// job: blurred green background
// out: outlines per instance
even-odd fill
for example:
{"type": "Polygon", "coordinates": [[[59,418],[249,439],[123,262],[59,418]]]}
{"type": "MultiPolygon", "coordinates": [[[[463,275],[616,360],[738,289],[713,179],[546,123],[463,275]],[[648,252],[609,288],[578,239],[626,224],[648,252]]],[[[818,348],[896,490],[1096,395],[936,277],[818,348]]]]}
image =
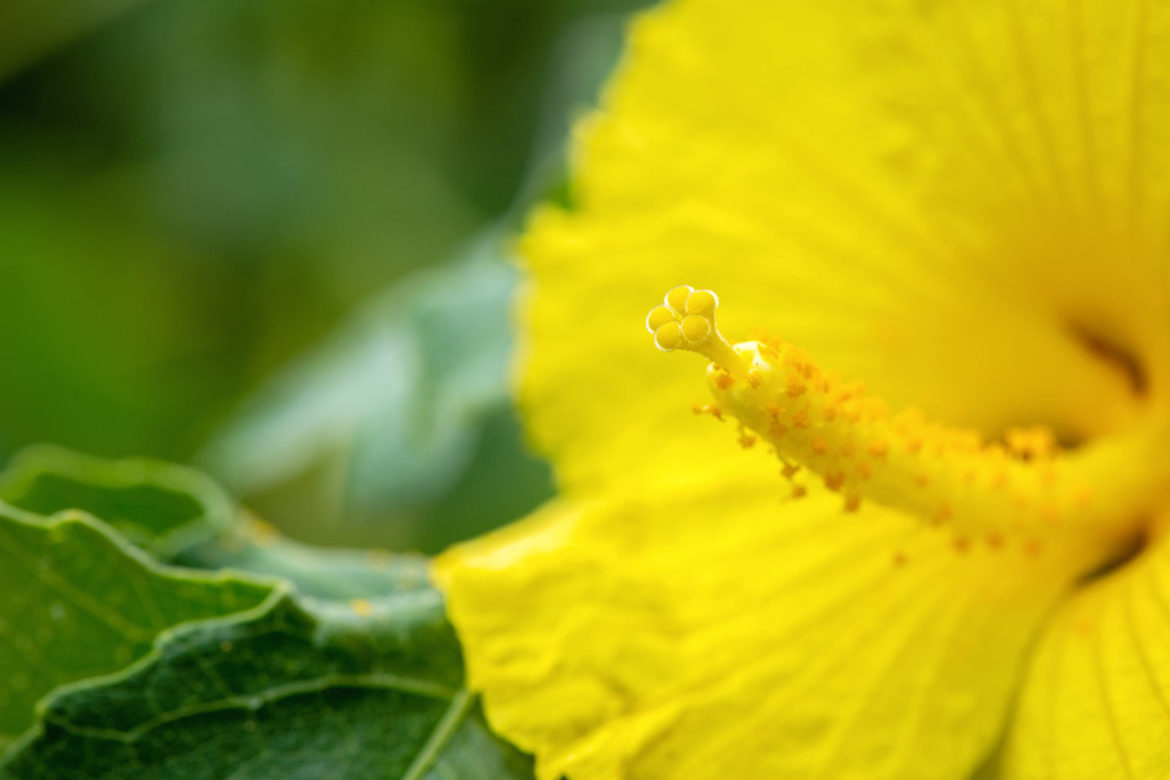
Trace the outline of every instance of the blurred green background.
{"type": "Polygon", "coordinates": [[[196,465],[208,471],[272,522],[306,541],[432,552],[519,516],[551,494],[547,465],[527,452],[508,398],[512,272],[506,250],[528,206],[562,187],[564,144],[570,120],[586,110],[619,55],[622,29],[637,0],[391,0],[345,3],[311,0],[5,0],[0,10],[0,459],[34,442],[53,442],[103,456],[147,455],[196,465]]]}

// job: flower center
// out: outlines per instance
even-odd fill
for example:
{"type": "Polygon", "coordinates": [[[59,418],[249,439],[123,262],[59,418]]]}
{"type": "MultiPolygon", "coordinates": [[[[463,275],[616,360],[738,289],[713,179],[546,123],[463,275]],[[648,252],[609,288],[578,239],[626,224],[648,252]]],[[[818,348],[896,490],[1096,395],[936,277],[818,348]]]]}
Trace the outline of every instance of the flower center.
{"type": "Polygon", "coordinates": [[[716,328],[717,298],[713,292],[674,287],[646,319],[659,349],[692,351],[708,358],[707,379],[716,404],[698,408],[721,419],[726,412],[741,424],[740,443],[750,447],[759,439],[773,447],[796,497],[805,494],[810,477],[842,495],[845,511],[856,511],[864,501],[872,501],[923,519],[926,525],[952,534],[955,549],[961,552],[978,542],[996,549],[1018,549],[1033,555],[1054,548],[1073,554],[1082,570],[1098,567],[1126,551],[1165,497],[1170,480],[1170,458],[1160,458],[1168,429],[1163,415],[1072,452],[1061,450],[1050,430],[1039,427],[1010,430],[1001,441],[986,441],[979,431],[933,424],[914,408],[893,412],[885,402],[868,394],[862,382],[846,381],[820,368],[805,351],[774,338],[731,345],[716,328]]]}

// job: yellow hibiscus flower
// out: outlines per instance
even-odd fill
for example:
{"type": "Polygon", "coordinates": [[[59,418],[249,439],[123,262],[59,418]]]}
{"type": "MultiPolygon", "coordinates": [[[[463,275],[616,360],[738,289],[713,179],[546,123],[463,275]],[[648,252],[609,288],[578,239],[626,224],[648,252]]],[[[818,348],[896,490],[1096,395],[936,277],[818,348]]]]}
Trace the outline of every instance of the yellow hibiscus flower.
{"type": "Polygon", "coordinates": [[[435,568],[466,650],[469,678],[499,731],[536,755],[541,778],[967,778],[1170,778],[1170,548],[1161,535],[1170,511],[1170,56],[1170,3],[1166,0],[685,0],[651,11],[633,27],[628,58],[577,145],[573,208],[537,212],[522,246],[530,270],[522,399],[536,443],[556,461],[562,497],[517,526],[449,552],[435,568]],[[710,361],[657,353],[641,324],[656,298],[671,290],[647,321],[660,347],[696,350],[710,361]]]}

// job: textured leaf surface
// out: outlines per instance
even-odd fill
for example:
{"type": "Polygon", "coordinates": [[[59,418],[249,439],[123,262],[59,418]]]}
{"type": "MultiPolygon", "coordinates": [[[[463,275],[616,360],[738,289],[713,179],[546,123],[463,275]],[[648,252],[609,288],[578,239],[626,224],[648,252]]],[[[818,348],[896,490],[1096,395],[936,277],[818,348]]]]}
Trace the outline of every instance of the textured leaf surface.
{"type": "Polygon", "coordinates": [[[16,684],[36,673],[38,646],[82,665],[30,687],[22,699],[0,699],[16,720],[5,728],[7,748],[0,778],[78,777],[259,777],[530,778],[531,760],[489,732],[475,699],[464,687],[461,649],[445,617],[441,596],[428,584],[426,559],[377,551],[321,550],[280,537],[272,528],[240,511],[213,483],[188,469],[147,461],[106,461],[42,447],[21,456],[0,479],[0,494],[55,518],[49,519],[13,507],[0,517],[0,586],[18,596],[8,602],[12,619],[0,624],[0,662],[17,673],[0,687],[0,698],[19,691],[16,684]],[[138,542],[190,567],[238,569],[283,579],[287,585],[269,585],[187,569],[163,569],[94,520],[67,506],[109,515],[138,542]],[[13,559],[36,565],[45,586],[29,589],[13,559]]]}
{"type": "Polygon", "coordinates": [[[269,595],[271,587],[226,576],[164,569],[152,563],[91,519],[76,512],[50,520],[0,505],[0,624],[0,667],[5,673],[0,688],[0,746],[11,741],[32,724],[36,701],[58,686],[92,676],[110,673],[145,655],[159,632],[185,621],[212,618],[255,607],[269,595]]]}
{"type": "Polygon", "coordinates": [[[48,701],[41,731],[25,742],[6,767],[9,778],[59,777],[278,778],[294,777],[399,778],[530,778],[530,760],[489,733],[472,696],[462,688],[462,661],[458,644],[445,618],[440,597],[432,590],[416,590],[350,605],[310,601],[302,605],[282,592],[243,618],[190,624],[164,636],[156,652],[123,673],[61,691],[48,701]]]}

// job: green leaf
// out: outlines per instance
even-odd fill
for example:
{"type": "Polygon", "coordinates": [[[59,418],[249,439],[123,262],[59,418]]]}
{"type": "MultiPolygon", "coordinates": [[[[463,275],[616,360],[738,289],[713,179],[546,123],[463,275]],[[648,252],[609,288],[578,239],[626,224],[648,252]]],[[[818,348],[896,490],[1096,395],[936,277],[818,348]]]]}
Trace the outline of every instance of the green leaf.
{"type": "Polygon", "coordinates": [[[246,404],[204,451],[200,461],[239,495],[252,496],[289,483],[323,463],[338,462],[342,473],[325,475],[330,486],[340,483],[345,519],[351,523],[405,515],[405,533],[388,539],[395,547],[432,551],[498,526],[532,509],[551,494],[551,477],[545,464],[527,451],[510,410],[511,309],[517,273],[505,261],[501,236],[489,231],[456,263],[412,276],[393,287],[246,404]],[[486,465],[508,474],[508,479],[476,480],[486,465]],[[460,501],[460,488],[470,485],[476,490],[472,501],[460,501]]]}
{"type": "Polygon", "coordinates": [[[319,598],[344,600],[428,587],[426,559],[421,556],[391,555],[385,551],[320,548],[298,543],[282,536],[270,526],[242,511],[214,481],[197,471],[172,464],[146,459],[109,460],[85,455],[59,447],[39,446],[22,451],[0,476],[0,499],[18,508],[45,516],[78,509],[101,519],[138,546],[166,562],[199,569],[234,569],[290,581],[301,594],[319,598]]]}
{"type": "Polygon", "coordinates": [[[236,490],[253,491],[290,477],[332,450],[351,446],[366,453],[359,457],[359,470],[376,459],[382,472],[375,483],[361,479],[359,487],[413,503],[435,497],[454,479],[465,460],[478,412],[507,398],[507,360],[512,345],[508,314],[516,273],[502,263],[488,260],[420,274],[396,285],[354,317],[318,350],[307,356],[247,404],[206,451],[203,459],[236,490]]]}
{"type": "Polygon", "coordinates": [[[242,778],[327,777],[365,778],[532,778],[531,760],[489,733],[474,698],[462,686],[462,657],[437,592],[426,588],[350,604],[295,599],[280,591],[252,612],[229,619],[190,624],[164,634],[155,651],[125,672],[63,689],[46,701],[40,730],[19,744],[4,768],[10,777],[89,778],[93,777],[242,778]]]}
{"type": "Polygon", "coordinates": [[[281,578],[291,583],[300,594],[316,598],[338,600],[374,597],[388,593],[429,588],[426,557],[410,555],[395,555],[379,550],[331,549],[302,544],[281,536],[267,524],[251,519],[209,542],[187,550],[176,558],[175,563],[206,569],[236,569],[263,576],[281,578]]]}
{"type": "Polygon", "coordinates": [[[270,594],[271,586],[226,575],[168,569],[153,563],[88,516],[75,512],[49,520],[0,504],[0,625],[0,667],[5,673],[0,688],[0,747],[8,743],[33,724],[35,702],[56,687],[89,677],[110,673],[147,654],[158,633],[184,622],[218,617],[254,607],[270,594]]]}
{"type": "Polygon", "coordinates": [[[26,452],[0,479],[0,493],[56,516],[50,520],[10,507],[0,517],[0,587],[18,596],[0,608],[0,668],[15,670],[0,686],[1,711],[21,718],[7,728],[0,778],[180,777],[363,777],[531,779],[531,760],[490,732],[475,699],[464,687],[462,654],[438,593],[428,584],[425,558],[376,552],[320,550],[282,538],[271,528],[239,511],[212,482],[185,468],[149,461],[104,461],[53,448],[26,452]],[[222,565],[283,577],[288,584],[269,584],[158,566],[95,520],[65,506],[71,503],[111,513],[136,539],[178,550],[174,559],[209,568],[222,565]],[[42,659],[63,672],[20,690],[15,683],[39,670],[42,659]],[[31,589],[26,581],[34,568],[43,586],[31,589]],[[174,545],[174,539],[197,539],[192,545],[174,545]]]}
{"type": "Polygon", "coordinates": [[[41,446],[23,450],[0,476],[0,499],[27,511],[46,516],[73,509],[81,510],[101,519],[135,544],[165,560],[169,560],[184,550],[235,527],[235,503],[210,479],[198,472],[175,465],[147,459],[108,460],[88,456],[57,447],[41,446]]]}

